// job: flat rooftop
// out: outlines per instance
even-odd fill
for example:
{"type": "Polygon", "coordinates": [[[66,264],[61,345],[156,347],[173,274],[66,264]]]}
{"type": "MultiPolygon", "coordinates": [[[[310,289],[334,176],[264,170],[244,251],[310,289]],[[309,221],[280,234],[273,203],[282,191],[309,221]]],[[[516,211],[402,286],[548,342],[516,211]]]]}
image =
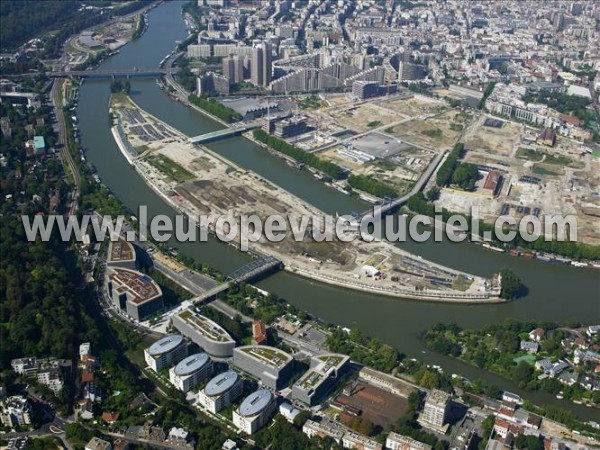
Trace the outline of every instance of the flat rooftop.
{"type": "Polygon", "coordinates": [[[178,317],[183,320],[202,334],[209,339],[216,342],[235,342],[229,334],[229,333],[216,323],[208,318],[198,314],[195,314],[189,309],[178,314],[178,317]]]}
{"type": "Polygon", "coordinates": [[[116,241],[110,241],[108,255],[107,254],[108,263],[135,261],[135,250],[132,244],[128,242],[121,237],[116,241]]]}
{"type": "Polygon", "coordinates": [[[137,305],[141,304],[154,299],[162,295],[162,291],[156,282],[149,276],[134,270],[111,267],[108,272],[108,279],[113,283],[113,288],[119,295],[123,294],[127,294],[128,300],[137,305]]]}
{"type": "Polygon", "coordinates": [[[270,366],[280,369],[292,361],[292,356],[277,348],[268,346],[252,345],[250,346],[244,346],[236,348],[234,351],[238,351],[270,366]]]}
{"type": "Polygon", "coordinates": [[[297,381],[296,385],[305,390],[314,389],[327,379],[330,374],[333,370],[339,370],[343,364],[349,360],[349,356],[338,354],[325,354],[313,358],[312,363],[313,366],[297,381]]]}
{"type": "Polygon", "coordinates": [[[448,403],[450,399],[450,394],[443,391],[434,389],[427,395],[426,400],[426,404],[431,404],[444,407],[448,403]]]}

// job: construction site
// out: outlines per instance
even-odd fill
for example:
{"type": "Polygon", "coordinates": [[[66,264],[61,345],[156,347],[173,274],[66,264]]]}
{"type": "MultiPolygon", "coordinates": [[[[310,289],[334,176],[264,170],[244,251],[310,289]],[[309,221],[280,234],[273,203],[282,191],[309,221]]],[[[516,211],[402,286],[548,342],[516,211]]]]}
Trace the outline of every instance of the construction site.
{"type": "Polygon", "coordinates": [[[497,119],[481,113],[463,135],[465,150],[463,161],[474,164],[479,168],[480,177],[473,191],[466,191],[450,188],[442,189],[437,203],[450,210],[467,213],[474,207],[478,207],[482,218],[491,223],[499,215],[509,215],[517,219],[530,215],[536,216],[560,214],[577,216],[578,241],[594,245],[600,244],[600,190],[600,158],[593,156],[580,142],[552,133],[553,139],[543,141],[540,137],[541,131],[520,123],[497,119]],[[490,172],[498,178],[494,186],[486,185],[490,172]]]}
{"type": "MultiPolygon", "coordinates": [[[[305,201],[282,189],[253,172],[238,166],[204,146],[191,144],[186,136],[167,126],[135,106],[131,100],[125,101],[118,97],[111,105],[112,111],[119,119],[112,131],[122,151],[150,186],[178,210],[191,217],[212,214],[216,217],[227,215],[238,218],[242,215],[255,215],[264,220],[271,215],[280,215],[289,221],[292,214],[298,221],[302,216],[324,218],[323,213],[305,201]],[[139,138],[140,123],[148,134],[150,129],[161,134],[150,141],[139,138]]],[[[250,249],[262,254],[274,256],[283,262],[286,269],[303,276],[371,292],[375,290],[383,294],[443,301],[476,302],[497,301],[498,286],[492,281],[462,273],[415,257],[387,242],[366,242],[358,238],[346,243],[336,239],[319,242],[314,239],[310,227],[301,240],[295,239],[288,226],[285,238],[279,242],[270,242],[262,232],[258,241],[250,243],[250,249]],[[375,271],[365,271],[365,266],[370,266],[375,254],[379,255],[375,271]],[[469,280],[459,284],[455,280],[469,280]]],[[[228,226],[216,220],[208,225],[208,230],[225,236],[228,226]]],[[[239,235],[234,242],[239,243],[239,235]]]]}

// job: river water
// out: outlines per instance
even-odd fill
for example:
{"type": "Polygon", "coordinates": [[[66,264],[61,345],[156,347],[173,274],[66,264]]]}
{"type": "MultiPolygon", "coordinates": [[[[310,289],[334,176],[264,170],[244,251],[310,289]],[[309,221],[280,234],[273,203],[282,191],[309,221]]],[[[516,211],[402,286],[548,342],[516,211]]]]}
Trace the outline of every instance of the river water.
{"type": "MultiPolygon", "coordinates": [[[[527,295],[511,303],[492,305],[455,305],[395,299],[326,285],[283,272],[270,277],[259,284],[261,288],[276,293],[298,308],[305,310],[329,322],[345,326],[358,326],[364,333],[395,346],[401,352],[431,364],[438,364],[450,373],[459,373],[469,378],[483,378],[540,404],[555,404],[567,408],[583,419],[592,419],[597,411],[558,400],[548,394],[537,392],[523,392],[510,381],[449,358],[426,351],[418,335],[433,323],[452,321],[466,327],[478,327],[508,319],[565,321],[571,319],[587,323],[600,322],[600,279],[598,272],[510,257],[469,244],[405,242],[402,247],[423,257],[451,267],[483,276],[489,276],[504,267],[511,267],[521,278],[528,289],[527,295]]],[[[118,198],[135,211],[139,205],[147,205],[150,217],[157,214],[173,214],[172,210],[148,187],[121,154],[112,137],[108,122],[108,104],[110,85],[109,80],[87,80],[81,88],[78,109],[79,125],[87,158],[95,165],[102,180],[118,198]]],[[[353,197],[346,196],[317,182],[309,173],[291,168],[281,160],[244,138],[238,137],[210,144],[212,149],[242,166],[254,171],[328,213],[362,211],[368,205],[353,197]]],[[[120,53],[102,64],[103,69],[155,67],[186,34],[180,12],[182,2],[168,2],[149,12],[149,28],[141,38],[122,48],[120,53]]],[[[190,136],[216,130],[223,127],[199,113],[172,100],[151,79],[132,79],[132,98],[144,109],[190,136]]],[[[183,253],[227,273],[248,261],[248,257],[228,246],[212,240],[205,243],[172,243],[183,253]]]]}

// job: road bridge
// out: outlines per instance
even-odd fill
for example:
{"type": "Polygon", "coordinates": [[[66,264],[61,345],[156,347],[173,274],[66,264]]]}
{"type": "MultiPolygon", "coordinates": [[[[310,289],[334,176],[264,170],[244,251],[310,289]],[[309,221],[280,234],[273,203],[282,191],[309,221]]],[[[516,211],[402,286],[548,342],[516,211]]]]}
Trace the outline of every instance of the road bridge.
{"type": "Polygon", "coordinates": [[[75,70],[61,71],[47,72],[46,76],[57,78],[74,76],[72,77],[91,78],[109,78],[124,77],[128,78],[133,77],[158,77],[170,73],[172,69],[170,68],[134,68],[132,69],[106,69],[84,70],[75,70]]]}
{"type": "Polygon", "coordinates": [[[409,193],[401,197],[395,199],[391,199],[366,211],[361,214],[361,218],[372,214],[375,216],[380,215],[380,216],[406,203],[410,197],[421,191],[444,158],[447,152],[445,151],[435,156],[428,167],[415,184],[409,193]]]}
{"type": "Polygon", "coordinates": [[[255,122],[248,123],[236,125],[225,129],[207,133],[193,137],[189,139],[190,143],[194,144],[198,144],[205,143],[222,139],[232,136],[238,135],[242,133],[251,129],[259,127],[260,123],[255,121],[255,122]]]}
{"type": "Polygon", "coordinates": [[[198,304],[213,300],[222,293],[227,291],[233,283],[238,283],[254,281],[272,272],[283,268],[283,262],[274,257],[270,256],[261,256],[240,267],[228,275],[225,282],[213,287],[190,300],[193,304],[198,304]]]}

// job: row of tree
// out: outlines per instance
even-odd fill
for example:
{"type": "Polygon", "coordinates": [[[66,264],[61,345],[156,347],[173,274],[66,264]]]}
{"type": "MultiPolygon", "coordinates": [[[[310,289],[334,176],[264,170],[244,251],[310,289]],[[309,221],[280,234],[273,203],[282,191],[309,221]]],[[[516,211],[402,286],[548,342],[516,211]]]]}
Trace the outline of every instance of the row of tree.
{"type": "Polygon", "coordinates": [[[444,162],[440,167],[437,172],[436,177],[436,182],[437,186],[441,187],[449,185],[451,183],[454,172],[459,164],[459,160],[462,156],[464,151],[464,144],[460,143],[457,143],[444,162]]]}
{"type": "Polygon", "coordinates": [[[381,198],[386,197],[390,197],[394,198],[398,196],[398,192],[395,188],[384,182],[376,179],[371,176],[361,175],[351,175],[348,179],[348,183],[351,187],[381,198]]]}
{"type": "Polygon", "coordinates": [[[253,135],[256,140],[264,143],[276,151],[283,153],[299,161],[325,173],[335,179],[341,179],[345,176],[345,172],[341,167],[334,163],[321,159],[317,156],[292,145],[283,140],[269,134],[265,130],[258,128],[253,130],[253,135]]]}

